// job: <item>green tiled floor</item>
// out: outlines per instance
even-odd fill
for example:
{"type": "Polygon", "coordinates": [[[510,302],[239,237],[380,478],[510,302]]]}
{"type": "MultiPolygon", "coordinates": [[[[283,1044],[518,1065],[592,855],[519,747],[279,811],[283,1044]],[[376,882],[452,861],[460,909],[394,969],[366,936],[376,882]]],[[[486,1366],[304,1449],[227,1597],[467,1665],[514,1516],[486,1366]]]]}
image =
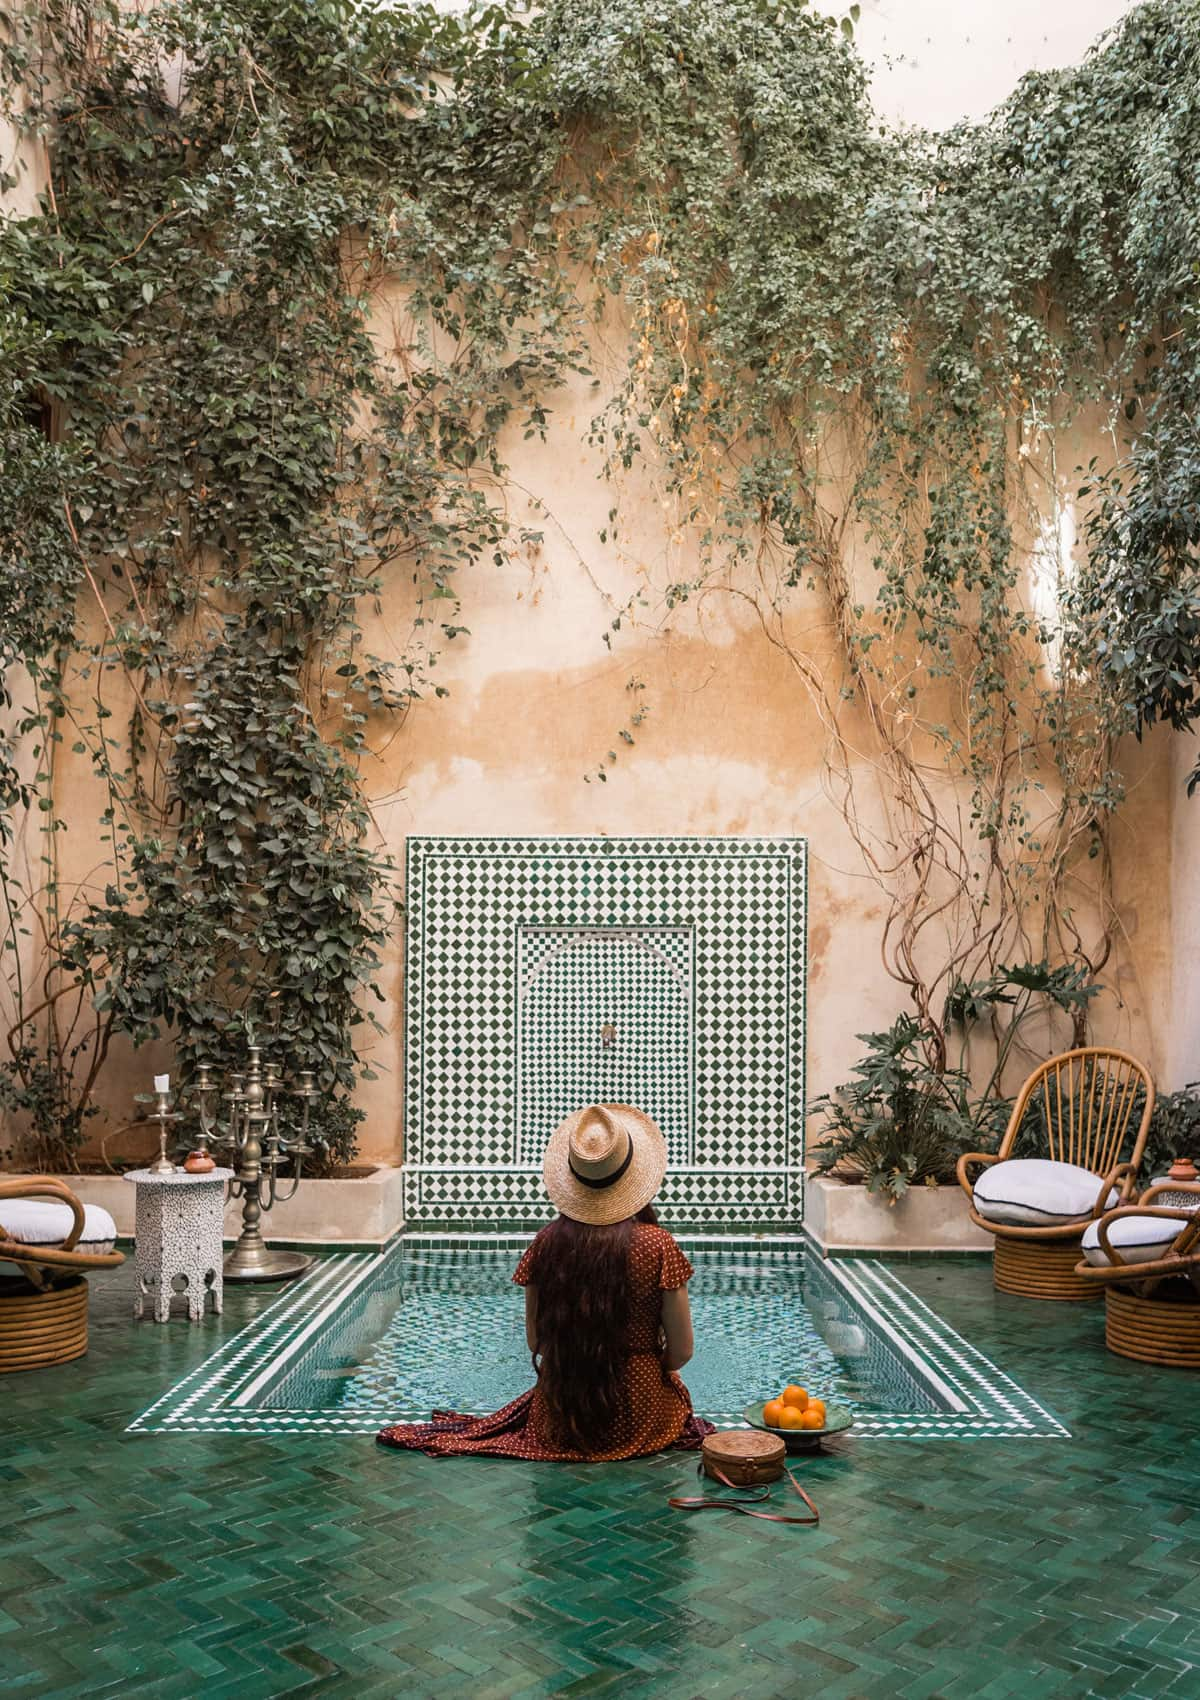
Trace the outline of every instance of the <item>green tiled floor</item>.
{"type": "Polygon", "coordinates": [[[1200,1379],[1124,1363],[1104,1353],[1100,1307],[1035,1305],[993,1294],[985,1264],[905,1262],[902,1279],[1064,1419],[1073,1439],[916,1441],[849,1437],[836,1453],[801,1466],[824,1519],[817,1531],[665,1509],[668,1493],[691,1490],[693,1463],[683,1455],[592,1469],[386,1454],[364,1438],[192,1436],[124,1433],[132,1417],[274,1296],[227,1288],[225,1317],[196,1327],[131,1323],[129,1267],[92,1282],[92,1353],[75,1366],[0,1380],[0,1695],[231,1697],[346,1695],[361,1700],[599,1695],[674,1700],[808,1696],[829,1700],[1040,1700],[1044,1697],[1200,1697],[1200,1379]]]}

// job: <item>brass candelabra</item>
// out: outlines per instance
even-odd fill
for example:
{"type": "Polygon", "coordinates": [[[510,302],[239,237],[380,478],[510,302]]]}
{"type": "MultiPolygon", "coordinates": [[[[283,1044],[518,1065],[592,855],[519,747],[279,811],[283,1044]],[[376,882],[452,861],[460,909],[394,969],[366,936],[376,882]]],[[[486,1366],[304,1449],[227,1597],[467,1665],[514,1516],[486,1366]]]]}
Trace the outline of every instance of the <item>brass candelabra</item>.
{"type": "Polygon", "coordinates": [[[223,1262],[226,1281],[268,1281],[294,1277],[307,1269],[312,1259],[303,1253],[268,1249],[261,1233],[261,1218],[277,1203],[292,1198],[300,1184],[303,1159],[310,1154],[310,1109],[318,1091],[313,1071],[299,1071],[295,1087],[287,1088],[274,1063],[263,1063],[261,1047],[249,1045],[245,1070],[228,1073],[223,1090],[214,1078],[211,1065],[199,1064],[189,1089],[205,1145],[227,1157],[234,1171],[229,1195],[243,1200],[241,1236],[223,1262]],[[284,1093],[301,1100],[301,1126],[295,1135],[283,1132],[277,1108],[284,1093]],[[294,1171],[286,1190],[281,1190],[279,1168],[290,1161],[294,1171]],[[212,1105],[218,1091],[224,1115],[212,1105]]]}

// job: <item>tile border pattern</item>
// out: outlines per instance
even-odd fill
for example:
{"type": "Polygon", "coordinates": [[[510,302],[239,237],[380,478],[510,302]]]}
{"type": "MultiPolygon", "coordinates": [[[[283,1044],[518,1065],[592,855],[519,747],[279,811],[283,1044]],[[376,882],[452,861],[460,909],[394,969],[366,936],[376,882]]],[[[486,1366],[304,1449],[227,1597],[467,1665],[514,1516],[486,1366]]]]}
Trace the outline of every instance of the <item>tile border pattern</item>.
{"type": "MultiPolygon", "coordinates": [[[[286,1290],[248,1325],[130,1422],[128,1433],[371,1434],[389,1413],[273,1408],[256,1403],[323,1328],[329,1325],[379,1267],[379,1253],[336,1253],[322,1259],[310,1275],[286,1290]]],[[[941,1412],[860,1413],[853,1432],[860,1438],[950,1439],[1013,1438],[1071,1438],[1063,1424],[904,1285],[883,1262],[863,1257],[850,1264],[822,1259],[822,1272],[927,1385],[938,1389],[954,1408],[941,1412]]],[[[523,1236],[478,1233],[470,1235],[407,1234],[404,1241],[433,1250],[484,1248],[517,1252],[527,1243],[523,1236]]],[[[797,1236],[685,1236],[685,1245],[796,1247],[797,1236]]],[[[721,1426],[741,1426],[735,1413],[718,1413],[721,1426]]],[[[807,1255],[819,1255],[807,1241],[807,1255]]]]}

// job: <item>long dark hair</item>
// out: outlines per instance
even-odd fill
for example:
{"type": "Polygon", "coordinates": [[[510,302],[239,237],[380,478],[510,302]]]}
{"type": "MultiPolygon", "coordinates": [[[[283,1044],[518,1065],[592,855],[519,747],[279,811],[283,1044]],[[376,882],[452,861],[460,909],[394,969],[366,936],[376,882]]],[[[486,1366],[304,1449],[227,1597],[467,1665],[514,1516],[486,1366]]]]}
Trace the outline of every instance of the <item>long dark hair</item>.
{"type": "Polygon", "coordinates": [[[630,1244],[634,1222],[657,1223],[656,1212],[648,1205],[635,1216],[610,1225],[589,1225],[560,1214],[542,1233],[535,1269],[537,1346],[534,1356],[541,1393],[557,1444],[585,1453],[605,1448],[627,1407],[626,1376],[630,1286],[630,1244]]]}

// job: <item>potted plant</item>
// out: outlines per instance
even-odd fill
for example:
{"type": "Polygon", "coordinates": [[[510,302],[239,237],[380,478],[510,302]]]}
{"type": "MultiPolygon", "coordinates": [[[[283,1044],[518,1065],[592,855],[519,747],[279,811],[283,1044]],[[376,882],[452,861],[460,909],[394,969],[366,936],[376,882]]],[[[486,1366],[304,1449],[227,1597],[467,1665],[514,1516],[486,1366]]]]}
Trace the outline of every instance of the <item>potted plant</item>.
{"type": "Polygon", "coordinates": [[[1059,1011],[1071,1019],[1073,1043],[1081,1043],[1088,1004],[1099,990],[1079,965],[1051,966],[1047,962],[1000,967],[985,979],[956,982],[945,1002],[940,1032],[932,1032],[910,1014],[901,1015],[886,1032],[858,1035],[867,1049],[849,1081],[817,1100],[814,1109],[824,1124],[815,1156],[817,1173],[809,1188],[806,1224],[821,1244],[906,1249],[988,1249],[988,1239],[970,1224],[954,1181],[957,1158],[965,1152],[994,1149],[1008,1121],[1012,1100],[1004,1094],[1001,1080],[1021,1027],[1040,1010],[1059,1011]],[[969,1051],[972,1031],[986,1019],[996,1048],[983,1090],[973,1088],[969,1051]],[[944,1063],[947,1034],[956,1029],[962,1034],[958,1066],[944,1063]]]}
{"type": "Polygon", "coordinates": [[[886,1032],[858,1035],[868,1049],[847,1083],[819,1099],[813,1108],[824,1118],[826,1130],[816,1156],[818,1172],[864,1188],[892,1207],[915,1185],[933,1186],[953,1180],[958,1156],[974,1148],[978,1135],[969,1105],[970,1081],[960,1069],[934,1070],[921,1054],[922,1029],[913,1017],[902,1014],[886,1032]]]}

